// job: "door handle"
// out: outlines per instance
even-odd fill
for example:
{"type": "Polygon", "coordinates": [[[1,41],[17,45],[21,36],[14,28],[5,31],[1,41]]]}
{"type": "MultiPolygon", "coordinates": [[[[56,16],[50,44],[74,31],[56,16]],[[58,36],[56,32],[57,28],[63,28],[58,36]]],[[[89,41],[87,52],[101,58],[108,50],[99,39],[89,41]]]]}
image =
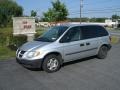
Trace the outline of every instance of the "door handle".
{"type": "Polygon", "coordinates": [[[86,45],[90,45],[90,43],[86,43],[86,45]]]}
{"type": "Polygon", "coordinates": [[[80,46],[84,46],[84,43],[83,43],[81,44],[80,45],[80,46]]]}

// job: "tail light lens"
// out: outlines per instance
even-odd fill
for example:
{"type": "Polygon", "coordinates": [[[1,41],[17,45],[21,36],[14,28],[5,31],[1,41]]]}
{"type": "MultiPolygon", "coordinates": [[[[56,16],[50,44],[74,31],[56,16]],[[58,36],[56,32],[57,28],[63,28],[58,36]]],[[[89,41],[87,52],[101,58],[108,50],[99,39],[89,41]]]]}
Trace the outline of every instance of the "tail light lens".
{"type": "Polygon", "coordinates": [[[110,42],[112,38],[111,37],[110,35],[109,38],[110,42]]]}

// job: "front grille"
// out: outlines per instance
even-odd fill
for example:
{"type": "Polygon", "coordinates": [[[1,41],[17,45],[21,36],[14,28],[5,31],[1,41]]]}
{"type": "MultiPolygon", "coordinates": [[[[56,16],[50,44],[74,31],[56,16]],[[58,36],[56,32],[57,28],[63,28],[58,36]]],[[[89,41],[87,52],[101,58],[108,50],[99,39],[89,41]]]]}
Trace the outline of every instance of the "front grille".
{"type": "Polygon", "coordinates": [[[23,55],[19,54],[19,56],[21,59],[23,55]]]}
{"type": "Polygon", "coordinates": [[[19,58],[23,58],[22,57],[26,51],[19,50],[17,51],[17,55],[19,58]]]}
{"type": "Polygon", "coordinates": [[[22,51],[19,53],[23,54],[27,51],[22,51]]]}

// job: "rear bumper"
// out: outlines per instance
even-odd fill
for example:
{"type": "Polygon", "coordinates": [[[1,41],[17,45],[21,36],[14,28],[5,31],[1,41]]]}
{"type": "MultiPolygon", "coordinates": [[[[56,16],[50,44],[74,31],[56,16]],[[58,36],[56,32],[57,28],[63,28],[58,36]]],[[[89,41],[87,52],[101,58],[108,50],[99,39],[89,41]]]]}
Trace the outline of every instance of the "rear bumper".
{"type": "Polygon", "coordinates": [[[30,60],[32,61],[28,60],[20,59],[16,58],[16,61],[20,64],[28,68],[41,68],[42,64],[42,59],[36,60],[30,60]]]}
{"type": "Polygon", "coordinates": [[[108,49],[109,51],[112,47],[112,45],[110,44],[106,45],[108,46],[108,49]]]}

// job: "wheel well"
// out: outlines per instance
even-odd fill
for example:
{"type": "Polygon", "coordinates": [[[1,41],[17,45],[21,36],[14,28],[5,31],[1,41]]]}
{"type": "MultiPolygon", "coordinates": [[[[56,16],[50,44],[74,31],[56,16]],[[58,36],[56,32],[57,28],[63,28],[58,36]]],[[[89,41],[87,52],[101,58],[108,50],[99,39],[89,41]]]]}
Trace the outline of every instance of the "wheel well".
{"type": "Polygon", "coordinates": [[[104,46],[108,47],[108,45],[106,44],[101,45],[104,46]]]}
{"type": "Polygon", "coordinates": [[[105,46],[108,48],[109,51],[109,45],[105,44],[104,44],[100,47],[105,46]]]}
{"type": "Polygon", "coordinates": [[[50,53],[49,53],[46,55],[45,56],[43,59],[44,62],[44,60],[47,56],[53,54],[51,55],[55,55],[59,57],[60,59],[61,66],[63,63],[62,55],[60,53],[56,52],[52,52],[50,53]]]}

